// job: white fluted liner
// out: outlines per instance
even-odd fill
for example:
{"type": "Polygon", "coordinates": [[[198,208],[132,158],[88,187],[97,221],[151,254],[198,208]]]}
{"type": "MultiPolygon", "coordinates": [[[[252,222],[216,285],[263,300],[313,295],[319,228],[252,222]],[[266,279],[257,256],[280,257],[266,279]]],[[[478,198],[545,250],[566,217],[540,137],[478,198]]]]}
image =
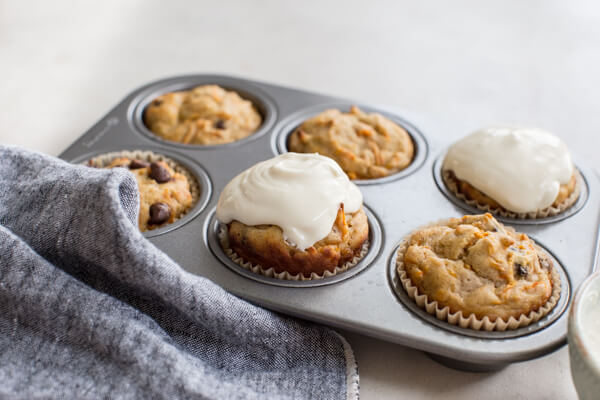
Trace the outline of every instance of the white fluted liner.
{"type": "Polygon", "coordinates": [[[442,171],[442,178],[448,190],[454,194],[459,199],[468,205],[475,207],[480,210],[507,218],[520,219],[536,219],[549,217],[557,215],[563,212],[572,206],[578,200],[581,190],[582,178],[579,171],[575,168],[576,180],[576,184],[575,188],[569,197],[557,207],[551,206],[536,211],[525,213],[518,213],[507,210],[502,207],[492,207],[486,204],[481,203],[475,200],[468,199],[464,194],[459,191],[457,181],[450,171],[442,171]]]}
{"type": "Polygon", "coordinates": [[[327,270],[321,275],[312,272],[309,278],[300,273],[293,275],[286,271],[277,273],[273,268],[266,269],[258,264],[253,264],[244,260],[230,248],[226,225],[221,225],[218,232],[218,237],[224,252],[231,260],[240,266],[254,273],[277,279],[301,281],[321,279],[333,276],[345,271],[355,266],[367,254],[369,247],[369,242],[367,239],[363,244],[360,253],[351,260],[340,267],[336,267],[333,272],[327,271],[327,270]]]}

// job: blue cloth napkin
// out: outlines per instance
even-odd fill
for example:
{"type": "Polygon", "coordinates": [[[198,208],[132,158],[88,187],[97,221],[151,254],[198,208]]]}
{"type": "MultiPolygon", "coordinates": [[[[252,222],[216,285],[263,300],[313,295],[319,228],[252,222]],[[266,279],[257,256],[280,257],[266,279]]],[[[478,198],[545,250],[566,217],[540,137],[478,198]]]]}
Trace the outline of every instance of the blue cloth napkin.
{"type": "Polygon", "coordinates": [[[0,398],[19,399],[49,398],[106,399],[194,398],[213,399],[358,399],[358,373],[351,348],[343,338],[331,330],[279,315],[252,305],[229,294],[208,280],[188,273],[144,238],[137,228],[139,201],[136,179],[125,169],[104,170],[72,165],[52,157],[11,146],[0,146],[0,398]]]}

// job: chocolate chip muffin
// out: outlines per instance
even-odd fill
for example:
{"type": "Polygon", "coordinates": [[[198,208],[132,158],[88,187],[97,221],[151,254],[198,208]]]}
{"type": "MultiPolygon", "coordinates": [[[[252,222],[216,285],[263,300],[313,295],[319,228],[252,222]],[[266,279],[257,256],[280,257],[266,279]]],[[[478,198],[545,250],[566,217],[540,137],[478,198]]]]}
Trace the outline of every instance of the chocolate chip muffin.
{"type": "Polygon", "coordinates": [[[413,159],[414,147],[410,136],[405,129],[380,114],[375,113],[367,114],[354,105],[347,114],[336,109],[327,110],[316,116],[303,122],[292,134],[289,139],[288,147],[290,151],[305,153],[317,153],[334,159],[342,168],[351,179],[367,179],[380,178],[397,172],[407,167],[413,159]]]}
{"type": "Polygon", "coordinates": [[[560,285],[550,257],[526,235],[505,227],[489,214],[471,215],[452,219],[420,229],[410,235],[398,256],[398,273],[408,278],[410,284],[416,287],[419,295],[426,295],[428,303],[437,302],[437,310],[447,307],[450,314],[461,313],[464,318],[474,315],[479,320],[486,318],[493,322],[498,320],[507,321],[511,318],[522,321],[533,313],[543,309],[548,311],[556,304],[549,301],[560,285]]]}
{"type": "Polygon", "coordinates": [[[188,180],[183,174],[176,172],[164,161],[147,162],[141,159],[132,159],[125,157],[120,157],[115,159],[104,168],[113,168],[120,167],[127,168],[133,173],[137,180],[140,196],[140,209],[138,223],[141,231],[151,230],[173,222],[185,213],[191,207],[193,199],[188,180]]]}
{"type": "Polygon", "coordinates": [[[291,275],[301,274],[308,279],[313,273],[321,276],[327,271],[331,272],[358,257],[368,237],[369,229],[367,218],[362,208],[352,214],[345,214],[341,206],[331,231],[327,236],[307,249],[301,250],[284,239],[281,228],[274,225],[265,225],[249,226],[234,220],[227,225],[227,246],[244,261],[259,265],[265,270],[271,268],[277,273],[287,272],[291,275]]]}
{"type": "Polygon", "coordinates": [[[156,98],[149,104],[144,113],[144,121],[149,130],[166,140],[188,144],[205,145],[211,145],[229,143],[249,136],[259,128],[262,122],[262,117],[250,100],[243,99],[236,92],[226,90],[216,85],[203,85],[190,90],[167,93],[156,98]]]}

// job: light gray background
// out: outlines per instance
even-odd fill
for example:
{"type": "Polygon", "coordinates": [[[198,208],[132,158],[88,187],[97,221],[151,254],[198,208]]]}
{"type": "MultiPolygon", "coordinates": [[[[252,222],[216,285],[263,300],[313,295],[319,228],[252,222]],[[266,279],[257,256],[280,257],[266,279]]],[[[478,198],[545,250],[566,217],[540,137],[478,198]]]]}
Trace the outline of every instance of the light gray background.
{"type": "MultiPolygon", "coordinates": [[[[95,2],[0,1],[0,140],[57,155],[130,91],[152,80],[184,73],[210,72],[240,76],[408,110],[442,121],[456,121],[465,131],[496,122],[511,122],[542,127],[562,137],[577,156],[596,169],[600,169],[599,149],[600,61],[600,7],[593,1],[407,1],[188,1],[110,1],[95,2]]],[[[498,373],[472,374],[450,370],[433,362],[420,352],[347,332],[359,360],[362,399],[418,398],[559,399],[575,398],[566,348],[539,359],[513,365],[498,373]]],[[[458,134],[449,126],[449,136],[458,134]]]]}

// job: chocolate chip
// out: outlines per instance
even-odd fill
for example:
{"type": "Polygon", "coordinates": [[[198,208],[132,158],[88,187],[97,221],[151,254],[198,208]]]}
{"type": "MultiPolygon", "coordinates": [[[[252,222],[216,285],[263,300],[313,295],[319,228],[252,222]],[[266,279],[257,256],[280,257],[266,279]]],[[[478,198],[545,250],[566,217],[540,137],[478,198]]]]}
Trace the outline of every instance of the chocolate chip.
{"type": "Polygon", "coordinates": [[[162,104],[162,100],[157,100],[159,99],[155,100],[151,103],[155,106],[160,106],[162,104]]]}
{"type": "Polygon", "coordinates": [[[129,165],[129,169],[136,170],[134,169],[139,169],[148,167],[149,165],[150,164],[146,162],[141,160],[135,159],[131,161],[129,165]]]}
{"type": "Polygon", "coordinates": [[[171,179],[171,175],[169,171],[164,167],[160,164],[156,162],[152,162],[150,165],[151,170],[150,175],[151,178],[155,179],[156,182],[161,183],[167,182],[171,179]]]}
{"type": "Polygon", "coordinates": [[[218,129],[222,130],[225,129],[225,121],[221,119],[218,119],[214,124],[215,128],[218,129]]]}
{"type": "Polygon", "coordinates": [[[149,209],[149,216],[150,214],[149,224],[155,225],[159,225],[165,222],[170,218],[171,214],[171,210],[167,204],[160,202],[158,202],[151,205],[149,209]]]}
{"type": "Polygon", "coordinates": [[[526,267],[519,263],[515,263],[515,267],[517,274],[523,277],[525,277],[528,275],[528,271],[526,267]]]}

